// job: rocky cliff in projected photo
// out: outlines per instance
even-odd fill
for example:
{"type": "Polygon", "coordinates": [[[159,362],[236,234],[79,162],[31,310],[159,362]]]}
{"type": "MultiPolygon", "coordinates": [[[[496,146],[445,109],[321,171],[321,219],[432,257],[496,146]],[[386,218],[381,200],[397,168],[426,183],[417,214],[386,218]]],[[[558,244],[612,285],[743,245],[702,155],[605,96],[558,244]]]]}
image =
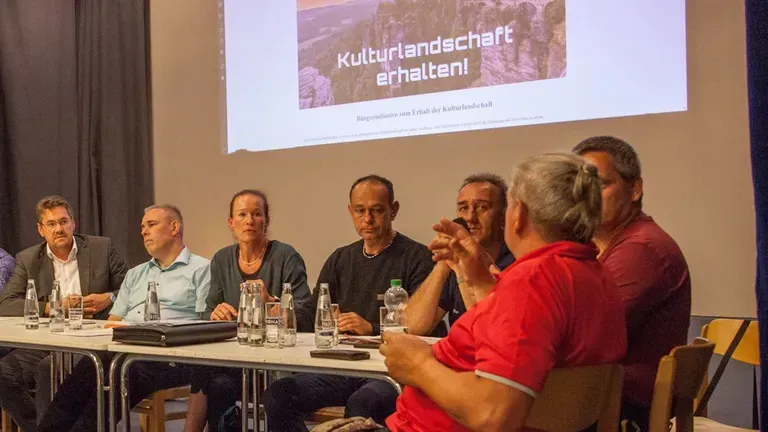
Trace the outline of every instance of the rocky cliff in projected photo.
{"type": "Polygon", "coordinates": [[[297,0],[299,77],[299,105],[302,109],[405,96],[564,77],[566,73],[566,53],[565,0],[297,0]]]}

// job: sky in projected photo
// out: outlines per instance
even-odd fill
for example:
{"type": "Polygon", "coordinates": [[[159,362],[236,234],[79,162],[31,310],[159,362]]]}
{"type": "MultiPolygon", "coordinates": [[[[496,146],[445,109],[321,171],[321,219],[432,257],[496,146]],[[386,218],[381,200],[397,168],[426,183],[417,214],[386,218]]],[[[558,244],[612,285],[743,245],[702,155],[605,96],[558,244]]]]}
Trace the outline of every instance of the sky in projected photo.
{"type": "Polygon", "coordinates": [[[331,5],[335,5],[345,3],[350,0],[297,0],[297,6],[299,10],[308,9],[326,6],[331,5]]]}

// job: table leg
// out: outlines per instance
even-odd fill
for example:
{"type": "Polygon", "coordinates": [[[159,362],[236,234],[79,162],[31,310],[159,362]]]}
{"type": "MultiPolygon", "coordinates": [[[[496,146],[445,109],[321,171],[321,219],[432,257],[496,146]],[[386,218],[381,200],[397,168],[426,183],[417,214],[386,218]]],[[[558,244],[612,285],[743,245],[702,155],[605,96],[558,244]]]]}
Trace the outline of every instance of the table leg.
{"type": "Polygon", "coordinates": [[[248,417],[247,413],[248,407],[248,383],[249,369],[244,368],[242,371],[242,392],[241,396],[242,400],[241,421],[241,432],[248,432],[248,417]]]}
{"type": "Polygon", "coordinates": [[[96,392],[97,414],[97,432],[104,432],[105,413],[104,410],[104,370],[102,362],[99,356],[92,352],[83,352],[82,354],[90,358],[94,365],[96,373],[96,392]]]}
{"type": "Polygon", "coordinates": [[[71,353],[66,353],[65,367],[66,371],[66,376],[67,376],[71,375],[73,367],[74,357],[75,356],[71,353]]]}
{"type": "Polygon", "coordinates": [[[50,355],[50,397],[51,401],[53,401],[57,388],[58,381],[57,379],[56,357],[55,352],[51,352],[50,355]]]}
{"type": "Polygon", "coordinates": [[[56,353],[56,360],[58,367],[58,384],[59,386],[64,383],[65,376],[64,353],[60,352],[56,353]]]}
{"type": "Polygon", "coordinates": [[[129,381],[128,372],[131,365],[136,359],[129,356],[123,363],[121,367],[120,379],[121,385],[121,401],[122,419],[125,432],[130,432],[130,412],[129,389],[129,381]]]}
{"type": "MultiPolygon", "coordinates": [[[[129,413],[130,415],[128,377],[128,369],[134,361],[157,362],[175,362],[188,364],[209,366],[214,365],[242,369],[242,404],[241,427],[243,431],[247,432],[248,418],[247,410],[250,390],[248,380],[251,368],[254,366],[253,362],[241,361],[213,361],[209,359],[146,354],[127,354],[120,369],[120,378],[122,385],[121,396],[123,419],[126,431],[130,431],[129,413]]],[[[392,385],[400,395],[402,391],[401,386],[389,376],[374,372],[343,370],[335,370],[319,369],[307,366],[275,364],[271,363],[259,363],[259,367],[268,370],[302,373],[310,373],[353,377],[382,380],[392,385]]]]}
{"type": "Polygon", "coordinates": [[[118,368],[123,359],[125,358],[126,354],[122,353],[118,353],[112,360],[110,364],[109,373],[109,432],[116,432],[116,405],[118,401],[116,395],[118,368]]]}
{"type": "MultiPolygon", "coordinates": [[[[275,372],[273,371],[266,370],[265,373],[265,384],[264,389],[266,390],[271,385],[274,380],[274,378],[275,372]]],[[[267,417],[266,411],[266,407],[265,409],[264,414],[264,430],[265,432],[270,430],[269,427],[269,421],[267,417]]]]}
{"type": "Polygon", "coordinates": [[[254,408],[253,412],[254,432],[260,432],[259,413],[260,398],[259,389],[261,386],[261,377],[258,369],[252,370],[253,381],[252,385],[253,389],[253,402],[254,408]]]}
{"type": "MultiPolygon", "coordinates": [[[[32,349],[42,351],[50,351],[58,353],[60,355],[51,354],[51,370],[52,374],[51,383],[57,383],[64,380],[64,358],[60,353],[79,354],[90,358],[94,365],[96,374],[97,432],[104,432],[105,413],[104,404],[104,368],[101,359],[95,352],[85,349],[60,346],[52,346],[44,344],[28,343],[1,342],[0,345],[20,349],[32,349]]],[[[107,351],[105,349],[100,351],[107,351]]]]}

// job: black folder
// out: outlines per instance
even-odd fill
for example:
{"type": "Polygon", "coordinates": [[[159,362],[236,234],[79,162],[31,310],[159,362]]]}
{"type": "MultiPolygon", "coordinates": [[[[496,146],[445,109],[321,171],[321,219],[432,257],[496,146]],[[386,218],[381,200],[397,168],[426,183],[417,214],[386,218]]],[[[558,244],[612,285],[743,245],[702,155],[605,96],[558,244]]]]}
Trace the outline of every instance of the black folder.
{"type": "Polygon", "coordinates": [[[170,322],[149,322],[114,328],[112,341],[129,344],[170,347],[175,346],[201,344],[222,341],[236,337],[237,333],[237,324],[233,322],[211,321],[187,321],[178,323],[170,322]]]}

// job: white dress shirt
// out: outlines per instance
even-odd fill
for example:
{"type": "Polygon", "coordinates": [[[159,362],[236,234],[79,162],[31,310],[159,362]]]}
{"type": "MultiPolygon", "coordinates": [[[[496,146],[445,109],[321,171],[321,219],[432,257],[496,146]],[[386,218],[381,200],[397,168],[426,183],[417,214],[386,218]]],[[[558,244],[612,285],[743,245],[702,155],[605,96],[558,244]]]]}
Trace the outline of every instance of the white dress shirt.
{"type": "Polygon", "coordinates": [[[73,238],[73,245],[66,261],[64,261],[55,256],[48,245],[46,245],[47,256],[53,261],[54,275],[54,280],[59,280],[62,297],[65,297],[71,294],[81,294],[81,287],[78,269],[77,254],[78,249],[76,239],[73,238]]]}

